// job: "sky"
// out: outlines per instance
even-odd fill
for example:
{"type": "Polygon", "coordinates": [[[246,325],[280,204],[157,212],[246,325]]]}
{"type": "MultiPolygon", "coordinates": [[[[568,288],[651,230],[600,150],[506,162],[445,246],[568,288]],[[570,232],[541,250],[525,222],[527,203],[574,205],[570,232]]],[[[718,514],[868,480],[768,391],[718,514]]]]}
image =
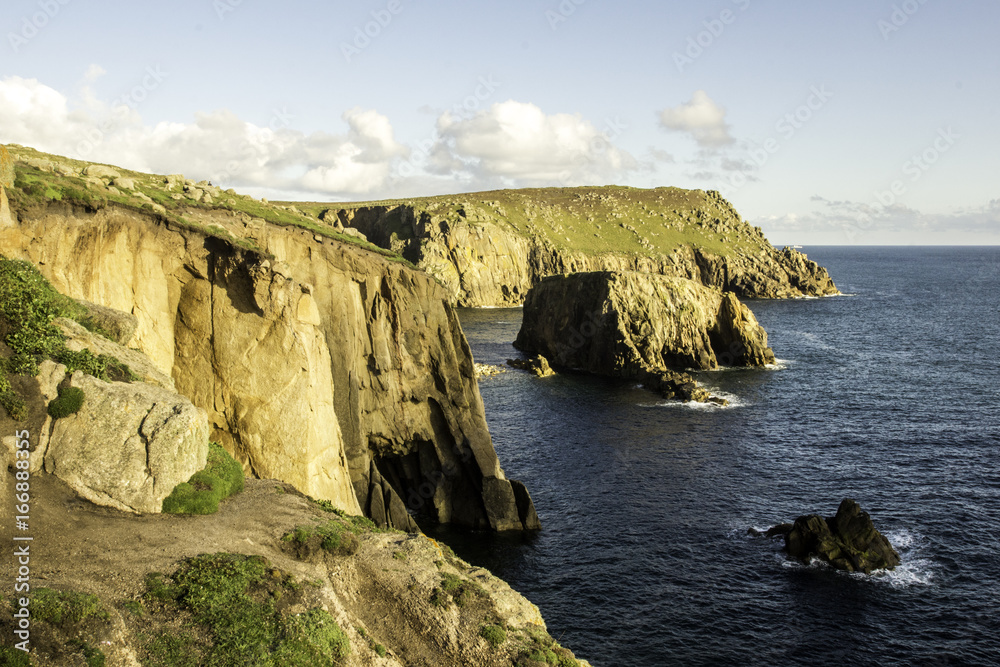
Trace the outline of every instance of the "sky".
{"type": "Polygon", "coordinates": [[[593,185],[666,186],[718,190],[777,245],[1000,244],[1000,51],[995,40],[1000,4],[992,0],[841,0],[714,0],[707,2],[576,0],[361,0],[338,2],[239,0],[177,0],[161,3],[101,0],[6,0],[0,31],[0,142],[143,171],[175,173],[276,200],[353,201],[524,187],[593,185]]]}

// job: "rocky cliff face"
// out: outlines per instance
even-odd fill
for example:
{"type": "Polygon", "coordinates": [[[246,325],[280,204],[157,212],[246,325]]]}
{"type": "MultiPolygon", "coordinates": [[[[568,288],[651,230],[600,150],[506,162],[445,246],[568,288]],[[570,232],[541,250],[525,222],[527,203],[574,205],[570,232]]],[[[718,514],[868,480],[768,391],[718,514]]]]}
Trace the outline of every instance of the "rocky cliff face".
{"type": "Polygon", "coordinates": [[[767,346],[767,336],[750,311],[731,293],[723,293],[687,279],[637,273],[594,272],[547,277],[531,290],[525,303],[523,321],[515,346],[523,351],[545,355],[556,366],[580,369],[601,375],[645,380],[652,375],[687,369],[711,370],[720,366],[760,366],[774,361],[774,354],[767,346]]]}
{"type": "Polygon", "coordinates": [[[488,432],[469,348],[444,290],[429,277],[383,257],[295,227],[255,227],[260,253],[176,225],[160,217],[113,205],[95,209],[56,203],[20,211],[20,220],[0,230],[0,253],[34,262],[57,289],[70,296],[132,313],[138,324],[133,343],[174,379],[177,390],[207,412],[213,435],[257,477],[279,479],[350,512],[367,512],[389,525],[405,529],[415,528],[407,509],[440,522],[500,530],[521,529],[533,510],[523,496],[520,505],[496,458],[488,432]]]}
{"type": "Polygon", "coordinates": [[[460,306],[520,306],[528,290],[546,276],[562,273],[601,271],[634,271],[686,278],[747,298],[786,298],[829,295],[839,293],[826,271],[794,249],[777,250],[767,242],[759,228],[752,228],[719,193],[661,188],[653,190],[609,187],[501,191],[323,210],[323,214],[360,231],[379,246],[399,252],[440,280],[460,306]]]}

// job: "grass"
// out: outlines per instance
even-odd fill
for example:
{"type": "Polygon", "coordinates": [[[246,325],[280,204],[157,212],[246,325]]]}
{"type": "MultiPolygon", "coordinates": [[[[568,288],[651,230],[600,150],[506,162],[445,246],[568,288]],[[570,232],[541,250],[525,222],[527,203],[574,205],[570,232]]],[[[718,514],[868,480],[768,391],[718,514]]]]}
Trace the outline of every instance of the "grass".
{"type": "Polygon", "coordinates": [[[338,520],[332,520],[318,525],[310,526],[298,526],[283,536],[282,540],[303,546],[317,542],[322,549],[336,556],[344,556],[353,555],[359,548],[357,533],[349,523],[338,520]]]}
{"type": "Polygon", "coordinates": [[[80,410],[83,404],[85,397],[84,391],[80,388],[76,387],[62,387],[58,389],[58,397],[50,402],[47,410],[49,415],[54,419],[64,418],[76,413],[80,410]]]}
{"type": "Polygon", "coordinates": [[[25,652],[4,644],[0,646],[0,665],[7,667],[32,667],[34,663],[29,653],[25,652]]]}
{"type": "Polygon", "coordinates": [[[212,442],[209,446],[209,450],[206,468],[197,472],[186,482],[179,484],[163,502],[162,509],[163,513],[203,515],[217,513],[220,501],[242,491],[244,487],[244,474],[242,466],[218,443],[212,442]]]}
{"type": "Polygon", "coordinates": [[[242,665],[261,667],[328,665],[336,664],[348,655],[351,649],[348,637],[327,612],[317,607],[295,614],[279,610],[277,601],[298,593],[294,578],[272,567],[265,558],[232,554],[214,554],[187,559],[171,577],[155,573],[147,577],[147,598],[151,605],[160,605],[159,613],[166,616],[187,615],[190,620],[185,629],[162,631],[151,638],[144,647],[143,664],[150,665],[242,665]]]}
{"type": "Polygon", "coordinates": [[[485,597],[486,593],[477,583],[463,579],[456,575],[448,573],[441,573],[441,584],[432,591],[431,603],[439,607],[446,607],[452,602],[459,607],[463,607],[479,597],[485,597]]]}
{"type": "Polygon", "coordinates": [[[480,636],[486,640],[492,647],[497,648],[507,640],[507,634],[505,629],[498,625],[485,625],[480,628],[480,636]]]}
{"type": "Polygon", "coordinates": [[[66,347],[64,334],[51,322],[56,318],[63,317],[89,323],[89,315],[84,307],[55,290],[34,266],[27,262],[0,257],[0,330],[3,334],[3,340],[12,351],[10,358],[3,360],[0,375],[0,402],[12,419],[20,421],[26,418],[26,407],[23,399],[12,389],[10,375],[37,375],[39,361],[50,359],[66,365],[68,373],[79,370],[105,381],[132,381],[136,377],[127,365],[108,355],[96,356],[88,350],[72,351],[66,347]]]}
{"type": "Polygon", "coordinates": [[[91,618],[106,620],[110,617],[96,596],[89,594],[69,591],[61,592],[46,588],[36,588],[31,595],[31,607],[33,620],[47,622],[53,625],[63,627],[67,625],[79,623],[91,618]]]}
{"type": "Polygon", "coordinates": [[[60,202],[94,212],[114,206],[161,216],[167,221],[209,237],[216,238],[235,248],[269,257],[252,239],[237,236],[219,226],[203,224],[189,219],[198,214],[226,211],[243,214],[277,226],[302,228],[319,235],[362,248],[394,262],[408,263],[401,256],[358,238],[336,231],[331,225],[279,206],[227,191],[210,204],[196,201],[178,190],[169,190],[164,176],[144,173],[113,167],[119,174],[136,182],[135,191],[116,192],[89,182],[83,176],[44,171],[25,162],[30,159],[47,160],[79,172],[91,163],[46,154],[27,147],[9,146],[11,155],[16,161],[14,186],[8,192],[13,210],[22,212],[60,202]],[[150,202],[136,195],[144,195],[150,202]],[[155,210],[154,206],[160,206],[163,210],[155,210]],[[172,195],[181,195],[179,200],[172,195]]]}
{"type": "Polygon", "coordinates": [[[663,187],[646,189],[617,186],[506,190],[417,198],[339,204],[319,203],[296,203],[299,209],[316,216],[329,209],[377,209],[389,234],[398,242],[412,238],[412,231],[401,223],[400,209],[410,208],[416,220],[447,220],[452,227],[463,224],[474,226],[493,224],[528,238],[536,238],[556,248],[592,254],[614,253],[647,256],[666,255],[680,245],[694,245],[721,255],[771,248],[751,227],[733,224],[741,221],[739,215],[717,192],[663,187]]]}

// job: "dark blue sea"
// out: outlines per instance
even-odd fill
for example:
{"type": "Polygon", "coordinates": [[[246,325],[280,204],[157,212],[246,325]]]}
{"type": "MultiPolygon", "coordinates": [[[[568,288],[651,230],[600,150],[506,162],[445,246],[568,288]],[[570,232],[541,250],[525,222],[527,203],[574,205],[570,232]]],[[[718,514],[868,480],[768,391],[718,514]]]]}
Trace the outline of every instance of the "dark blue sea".
{"type": "MultiPolygon", "coordinates": [[[[465,558],[490,569],[539,605],[553,636],[596,666],[744,665],[1000,665],[1000,248],[816,247],[805,251],[828,269],[845,296],[787,301],[749,301],[780,361],[769,370],[726,370],[699,374],[699,380],[732,402],[726,408],[671,404],[631,384],[572,374],[542,380],[514,370],[480,384],[495,447],[508,476],[527,483],[545,529],[532,539],[449,534],[444,538],[465,558]],[[749,527],[765,528],[810,512],[832,515],[843,497],[855,498],[900,551],[904,564],[891,573],[852,575],[786,561],[777,542],[746,536],[749,527]]],[[[477,361],[500,365],[517,353],[511,345],[520,327],[521,310],[462,310],[461,320],[477,361]]]]}

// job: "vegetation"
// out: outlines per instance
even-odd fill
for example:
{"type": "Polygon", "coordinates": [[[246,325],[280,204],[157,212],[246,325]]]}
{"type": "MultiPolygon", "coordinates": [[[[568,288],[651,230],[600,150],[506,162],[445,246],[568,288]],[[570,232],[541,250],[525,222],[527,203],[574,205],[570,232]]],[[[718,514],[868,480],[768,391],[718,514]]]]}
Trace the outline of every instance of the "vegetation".
{"type": "Polygon", "coordinates": [[[163,502],[162,509],[163,513],[204,515],[216,513],[221,501],[242,491],[244,487],[244,474],[242,466],[218,443],[210,442],[206,468],[195,473],[188,481],[177,485],[172,492],[163,502]]]}
{"type": "Polygon", "coordinates": [[[452,601],[459,607],[465,606],[478,597],[485,597],[487,593],[476,583],[462,578],[456,575],[448,573],[441,573],[441,584],[432,591],[431,603],[440,607],[447,607],[452,601]]]}
{"type": "Polygon", "coordinates": [[[50,359],[66,365],[68,372],[79,370],[103,380],[131,381],[136,378],[127,365],[108,355],[96,356],[88,350],[72,351],[66,347],[64,335],[51,321],[62,316],[94,327],[87,310],[83,306],[56,291],[34,266],[27,262],[0,257],[0,332],[3,342],[11,349],[11,357],[0,360],[0,403],[12,418],[19,421],[26,417],[26,407],[23,399],[12,389],[10,375],[37,375],[39,361],[50,359]]]}
{"type": "Polygon", "coordinates": [[[223,192],[207,183],[192,185],[175,182],[166,177],[111,167],[114,171],[133,182],[135,189],[119,188],[82,175],[90,163],[47,154],[24,147],[11,145],[8,149],[16,161],[14,186],[9,192],[12,208],[22,212],[60,202],[94,212],[114,206],[158,215],[169,223],[218,239],[232,247],[264,255],[255,239],[230,230],[217,223],[203,223],[197,219],[219,219],[219,212],[280,226],[294,226],[337,241],[357,246],[396,262],[406,262],[400,256],[353,236],[339,232],[330,225],[287,206],[276,205],[228,190],[223,192]],[[193,197],[197,190],[218,193],[216,197],[193,197]]]}
{"type": "Polygon", "coordinates": [[[527,627],[516,631],[517,637],[517,642],[521,645],[520,658],[526,660],[558,667],[579,667],[579,663],[570,651],[564,648],[546,632],[540,628],[527,627]]]}
{"type": "Polygon", "coordinates": [[[497,648],[507,640],[507,635],[506,631],[502,626],[496,625],[484,625],[480,630],[480,636],[486,640],[489,644],[495,648],[497,648]]]}
{"type": "Polygon", "coordinates": [[[300,589],[293,577],[273,568],[265,558],[228,554],[213,554],[185,560],[172,577],[154,573],[147,578],[147,600],[160,621],[180,615],[187,620],[184,631],[170,626],[148,637],[143,648],[142,663],[147,666],[202,665],[245,665],[259,667],[301,667],[336,664],[351,653],[349,638],[327,612],[317,607],[298,613],[290,613],[291,601],[301,602],[300,589]]]}
{"type": "Polygon", "coordinates": [[[58,419],[67,417],[78,412],[82,406],[85,396],[84,392],[81,388],[75,387],[61,387],[58,391],[58,397],[49,403],[48,410],[48,414],[54,419],[58,419]]]}
{"type": "Polygon", "coordinates": [[[90,618],[108,619],[109,615],[103,608],[99,599],[94,595],[69,591],[61,592],[46,588],[38,588],[33,591],[31,597],[31,607],[33,619],[37,621],[47,622],[58,627],[82,622],[90,618]]]}
{"type": "Polygon", "coordinates": [[[766,240],[749,227],[737,228],[733,223],[741,221],[739,216],[717,192],[664,187],[647,189],[618,186],[506,190],[416,198],[338,204],[320,203],[296,203],[299,209],[315,216],[329,210],[347,210],[378,209],[387,230],[396,242],[413,238],[412,227],[403,223],[402,209],[409,208],[416,220],[446,220],[451,224],[482,225],[488,223],[512,229],[524,237],[540,239],[555,248],[593,254],[611,253],[652,256],[667,254],[680,245],[694,245],[721,255],[729,255],[735,251],[752,252],[770,247],[766,240]]]}

